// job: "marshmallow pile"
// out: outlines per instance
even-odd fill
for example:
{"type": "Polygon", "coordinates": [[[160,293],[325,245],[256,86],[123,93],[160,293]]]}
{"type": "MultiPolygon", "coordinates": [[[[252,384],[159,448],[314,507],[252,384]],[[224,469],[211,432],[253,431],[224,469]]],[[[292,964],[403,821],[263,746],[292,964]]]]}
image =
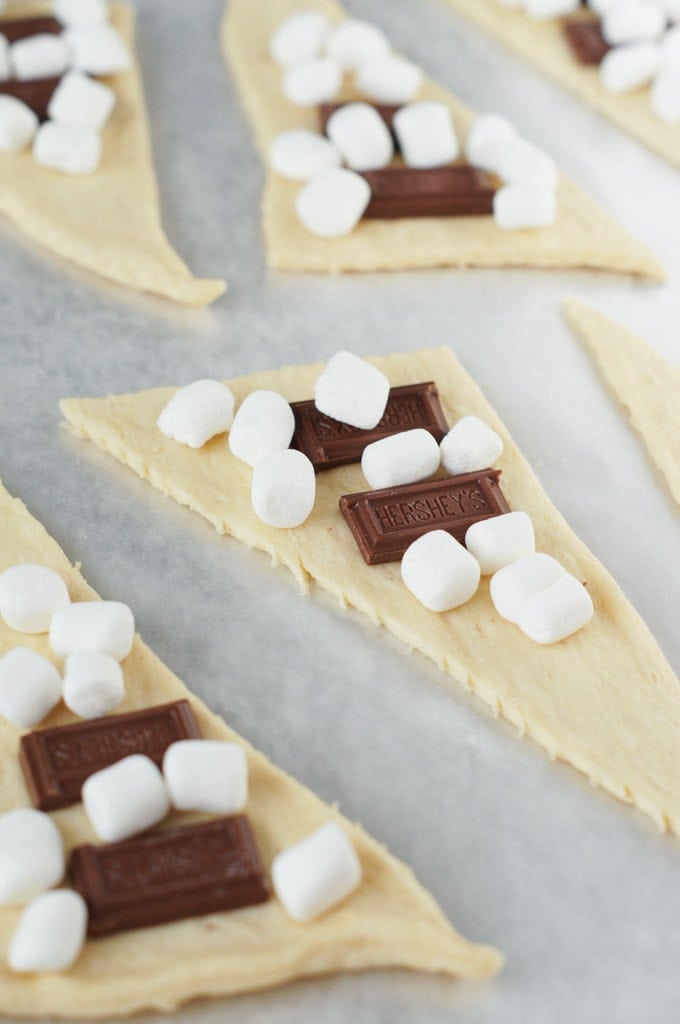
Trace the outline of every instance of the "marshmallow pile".
{"type": "Polygon", "coordinates": [[[132,60],[129,51],[118,31],[108,22],[109,10],[105,0],[53,0],[54,16],[64,25],[61,34],[38,34],[21,39],[10,45],[5,37],[0,34],[0,80],[16,79],[23,80],[62,76],[48,105],[48,120],[40,126],[37,116],[27,104],[10,95],[0,95],[0,152],[17,152],[32,146],[33,158],[43,167],[75,175],[92,173],[100,164],[102,152],[101,133],[116,106],[116,94],[111,88],[89,76],[114,74],[129,69],[132,60]]]}

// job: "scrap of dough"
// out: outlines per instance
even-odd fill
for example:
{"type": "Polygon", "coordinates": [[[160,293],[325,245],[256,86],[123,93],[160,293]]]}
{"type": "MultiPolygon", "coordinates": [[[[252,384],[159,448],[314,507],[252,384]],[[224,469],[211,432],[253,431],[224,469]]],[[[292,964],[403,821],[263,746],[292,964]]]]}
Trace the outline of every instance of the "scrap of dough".
{"type": "Polygon", "coordinates": [[[649,103],[649,89],[645,87],[624,95],[608,93],[602,85],[598,67],[580,65],[574,57],[562,29],[561,19],[541,19],[533,18],[516,8],[505,7],[495,0],[445,0],[450,6],[562,85],[670,163],[680,168],[680,126],[666,124],[652,113],[649,103]]]}
{"type": "MultiPolygon", "coordinates": [[[[263,203],[263,221],[268,263],[276,269],[325,272],[387,270],[445,266],[528,266],[544,268],[586,267],[663,279],[663,272],[654,257],[579,187],[562,174],[558,193],[558,215],[555,225],[541,230],[503,231],[497,227],[492,217],[422,218],[362,221],[348,237],[324,240],[309,233],[298,220],[293,204],[299,187],[268,170],[263,203]]],[[[223,48],[253,126],[256,142],[266,164],[268,146],[277,133],[294,128],[318,129],[316,108],[298,108],[287,101],[281,91],[281,69],[268,57],[267,42],[275,26],[291,11],[300,7],[300,0],[230,0],[223,24],[223,48]]],[[[438,99],[449,106],[458,131],[464,137],[474,114],[452,94],[425,78],[418,99],[438,99]]],[[[335,0],[308,0],[303,7],[324,12],[336,22],[346,16],[335,0]]],[[[357,98],[348,89],[343,98],[357,98]]]]}
{"type": "MultiPolygon", "coordinates": [[[[276,898],[261,905],[88,941],[75,966],[64,974],[23,976],[10,973],[6,965],[6,951],[21,910],[0,906],[0,1014],[78,1018],[124,1016],[150,1008],[169,1011],[193,997],[227,995],[266,988],[296,978],[331,972],[394,966],[482,979],[499,971],[503,956],[492,948],[468,942],[452,928],[431,896],[418,884],[412,871],[363,831],[272,764],[215,715],[136,637],[131,655],[123,662],[128,694],[120,712],[185,698],[190,701],[204,737],[236,741],[246,750],[249,764],[249,799],[246,807],[266,869],[277,852],[329,820],[337,820],[351,837],[365,873],[360,888],[340,906],[312,923],[301,925],[290,920],[276,898]]],[[[72,600],[91,600],[98,597],[43,527],[0,484],[0,572],[19,561],[49,565],[66,580],[72,600]]],[[[0,718],[0,751],[1,767],[0,812],[30,803],[17,755],[20,730],[0,718]]],[[[53,814],[69,849],[84,842],[97,842],[80,804],[53,814]]],[[[19,642],[54,660],[45,636],[19,635],[0,621],[0,657],[19,642]]],[[[65,724],[75,719],[61,704],[44,725],[65,724]]]]}
{"type": "Polygon", "coordinates": [[[641,436],[651,457],[665,478],[676,502],[680,505],[680,368],[657,353],[641,338],[597,311],[575,300],[568,300],[563,307],[568,323],[590,351],[596,362],[602,375],[628,413],[632,424],[641,436]]]}
{"type": "MultiPolygon", "coordinates": [[[[34,241],[62,257],[109,280],[139,291],[148,292],[191,306],[205,306],[226,291],[223,280],[196,279],[171,246],[161,226],[160,204],[152,157],[141,75],[136,60],[131,70],[104,80],[116,91],[117,105],[103,135],[103,154],[100,169],[88,176],[71,176],[43,168],[36,163],[30,151],[0,155],[0,212],[34,241]]],[[[134,48],[134,16],[128,5],[116,4],[112,7],[112,20],[130,47],[134,48]]],[[[39,4],[30,7],[30,13],[44,12],[47,8],[39,4]]]]}
{"type": "MultiPolygon", "coordinates": [[[[247,545],[264,550],[292,571],[302,588],[309,589],[310,578],[345,604],[354,606],[427,657],[546,748],[552,756],[566,760],[615,795],[638,806],[659,824],[680,834],[680,684],[646,626],[605,569],[574,534],[550,500],[494,410],[447,347],[372,359],[394,386],[429,380],[436,381],[445,414],[450,424],[468,413],[479,417],[504,437],[502,488],[512,508],[527,510],[535,527],[537,550],[549,553],[586,584],[595,604],[595,616],[586,629],[551,647],[536,645],[494,611],[485,578],[476,596],[464,606],[440,615],[427,610],[402,585],[399,562],[367,567],[338,508],[339,496],[367,489],[358,463],[318,474],[316,506],[305,524],[293,530],[276,530],[260,522],[251,509],[249,467],[231,455],[224,436],[216,437],[198,452],[166,439],[156,427],[156,418],[176,389],[164,388],[108,398],[63,400],[61,410],[77,434],[86,437],[146,478],[158,489],[203,515],[220,533],[229,533],[247,545]]],[[[230,383],[238,402],[255,388],[272,388],[292,401],[310,398],[322,363],[242,377],[230,383]]]]}

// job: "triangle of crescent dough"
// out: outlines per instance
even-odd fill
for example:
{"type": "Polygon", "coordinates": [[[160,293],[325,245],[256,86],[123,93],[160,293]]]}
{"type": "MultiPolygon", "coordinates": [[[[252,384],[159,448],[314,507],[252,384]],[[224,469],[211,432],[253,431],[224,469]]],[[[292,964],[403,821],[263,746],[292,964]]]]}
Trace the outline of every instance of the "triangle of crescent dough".
{"type": "MultiPolygon", "coordinates": [[[[276,898],[255,907],[211,915],[209,929],[202,917],[87,942],[77,964],[63,975],[19,976],[8,971],[4,954],[20,911],[0,906],[0,1012],[6,1015],[76,1017],[124,1016],[148,1008],[169,1010],[192,997],[258,990],[299,977],[330,972],[392,966],[471,977],[486,977],[498,971],[503,957],[493,949],[466,941],[448,923],[432,898],[417,882],[412,872],[369,836],[268,761],[208,710],[137,637],[131,654],[123,663],[128,693],[121,712],[184,698],[190,700],[204,737],[232,740],[245,747],[249,761],[250,791],[247,809],[266,868],[276,852],[331,819],[338,820],[351,837],[362,862],[364,877],[361,887],[337,908],[306,926],[291,922],[276,898]]],[[[0,571],[21,561],[45,564],[63,575],[73,600],[91,600],[97,596],[40,524],[0,486],[0,571]]],[[[30,803],[17,757],[19,731],[2,719],[0,723],[0,812],[30,803]]],[[[68,847],[95,840],[80,804],[53,814],[68,847]]],[[[19,635],[0,622],[0,656],[19,642],[51,657],[47,638],[19,635]]],[[[60,724],[74,719],[61,704],[45,724],[60,724]]]]}
{"type": "MultiPolygon", "coordinates": [[[[588,267],[663,279],[663,273],[655,259],[579,187],[562,175],[560,179],[557,220],[554,226],[536,231],[501,231],[491,217],[419,218],[362,221],[349,236],[329,240],[312,236],[298,221],[293,204],[300,186],[268,171],[263,206],[263,221],[268,263],[277,269],[326,272],[388,270],[445,266],[528,266],[546,268],[588,267]]],[[[300,7],[299,0],[230,0],[223,24],[223,47],[253,126],[256,142],[266,164],[268,145],[278,133],[294,128],[318,129],[316,108],[295,107],[281,94],[281,70],[268,56],[267,43],[274,28],[288,13],[300,7]]],[[[464,137],[473,115],[456,97],[425,78],[418,99],[438,99],[450,106],[458,132],[464,137]]],[[[335,21],[345,16],[342,8],[332,0],[309,0],[303,7],[325,12],[335,21]]]]}
{"type": "Polygon", "coordinates": [[[650,348],[644,340],[602,314],[575,300],[569,300],[564,307],[567,321],[592,354],[603,377],[628,413],[632,424],[641,436],[651,457],[665,478],[675,500],[680,504],[680,369],[650,348]]]}
{"type": "MultiPolygon", "coordinates": [[[[117,105],[103,133],[103,156],[99,170],[88,176],[70,176],[39,167],[29,151],[13,154],[0,154],[0,212],[27,236],[54,253],[102,277],[135,290],[156,294],[194,307],[209,304],[226,290],[223,280],[196,279],[171,246],[162,229],[158,191],[153,166],[141,76],[136,60],[131,71],[110,78],[109,83],[117,95],[117,105]]],[[[132,49],[134,45],[134,19],[130,7],[117,3],[112,9],[112,20],[132,49]]],[[[46,8],[36,5],[29,13],[37,13],[46,8]]]]}
{"type": "Polygon", "coordinates": [[[602,86],[597,68],[580,65],[574,57],[562,31],[561,19],[535,19],[516,8],[507,7],[494,0],[444,0],[452,7],[556,81],[673,165],[680,168],[680,126],[669,126],[652,114],[649,104],[649,90],[643,89],[623,95],[615,95],[608,92],[602,86]]]}
{"type": "MultiPolygon", "coordinates": [[[[249,467],[232,456],[224,437],[216,437],[198,452],[166,439],[156,427],[156,419],[175,389],[166,388],[110,398],[63,401],[61,409],[75,431],[122,461],[164,493],[202,514],[221,533],[229,533],[249,546],[261,549],[290,569],[304,590],[314,581],[346,605],[353,605],[441,667],[443,683],[455,678],[556,756],[568,761],[616,796],[636,804],[663,828],[669,825],[680,834],[680,684],[647,628],[609,574],[571,530],[552,503],[491,406],[448,349],[443,348],[373,359],[394,386],[435,380],[449,424],[466,414],[477,415],[501,434],[506,446],[497,466],[503,470],[502,487],[511,507],[528,511],[534,523],[537,550],[551,554],[587,585],[597,610],[591,624],[567,640],[546,648],[535,644],[493,610],[485,577],[476,596],[463,607],[441,615],[429,611],[404,588],[398,563],[366,566],[338,508],[339,496],[367,489],[359,464],[318,474],[316,507],[304,525],[294,530],[276,530],[261,523],[251,509],[249,467]]],[[[318,364],[253,375],[230,382],[238,402],[255,388],[271,388],[293,401],[309,398],[322,365],[318,364]]]]}

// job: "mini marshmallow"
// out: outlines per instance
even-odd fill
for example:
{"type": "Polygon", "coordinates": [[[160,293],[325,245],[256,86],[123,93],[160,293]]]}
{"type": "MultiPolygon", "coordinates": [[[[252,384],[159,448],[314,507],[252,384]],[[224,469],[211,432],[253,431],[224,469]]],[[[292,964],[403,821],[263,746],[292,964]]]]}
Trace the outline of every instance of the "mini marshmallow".
{"type": "Polygon", "coordinates": [[[347,351],[339,351],[329,361],[315,383],[314,396],[315,405],[319,412],[343,423],[362,429],[372,429],[377,426],[385,411],[389,395],[390,385],[386,376],[369,362],[347,351]]]}
{"type": "Polygon", "coordinates": [[[404,58],[392,55],[386,55],[363,62],[357,71],[354,84],[359,91],[379,103],[402,104],[411,101],[419,90],[422,80],[422,72],[414,63],[404,58]]]}
{"type": "Polygon", "coordinates": [[[441,460],[446,471],[452,475],[470,473],[490,467],[501,455],[504,448],[502,438],[477,416],[469,415],[460,419],[448,432],[440,444],[441,460]]]}
{"type": "Polygon", "coordinates": [[[105,75],[121,73],[130,69],[132,65],[131,55],[125,42],[118,31],[110,23],[102,24],[81,24],[70,27],[63,33],[70,55],[70,64],[78,70],[93,75],[105,75]]]}
{"type": "Polygon", "coordinates": [[[256,390],[246,397],[237,411],[229,436],[229,448],[234,455],[252,467],[263,456],[288,449],[295,429],[295,418],[290,405],[280,394],[269,390],[256,390]]]}
{"type": "MultiPolygon", "coordinates": [[[[10,45],[6,37],[0,33],[0,82],[5,81],[12,77],[12,72],[10,56],[10,45]]],[[[1,5],[0,10],[2,10],[1,5]]]]}
{"type": "Polygon", "coordinates": [[[671,68],[677,69],[680,68],[680,25],[667,31],[660,42],[661,50],[662,69],[671,68]]]}
{"type": "Polygon", "coordinates": [[[0,715],[19,728],[30,728],[38,724],[55,706],[61,698],[62,682],[60,674],[52,663],[32,649],[25,647],[16,647],[0,658],[0,715]]]}
{"type": "Polygon", "coordinates": [[[533,144],[521,138],[517,138],[507,144],[499,159],[498,174],[507,184],[537,184],[553,189],[557,186],[558,173],[555,161],[547,154],[533,144]]]}
{"type": "Polygon", "coordinates": [[[53,15],[64,25],[88,25],[97,24],[108,21],[109,17],[108,5],[105,0],[52,0],[53,15]]]}
{"type": "Polygon", "coordinates": [[[655,79],[650,92],[650,105],[654,115],[669,125],[677,125],[680,121],[680,65],[676,68],[670,68],[662,71],[655,79]]]}
{"type": "Polygon", "coordinates": [[[393,119],[393,126],[404,162],[409,166],[417,168],[426,168],[442,166],[456,159],[460,152],[460,146],[449,109],[446,104],[435,101],[423,101],[406,105],[397,111],[393,119]]]}
{"type": "Polygon", "coordinates": [[[557,215],[557,202],[554,190],[547,186],[532,184],[513,184],[504,186],[495,193],[493,200],[493,210],[495,223],[500,228],[506,230],[528,229],[545,227],[554,223],[557,215]]]}
{"type": "Polygon", "coordinates": [[[61,35],[45,33],[30,36],[19,40],[10,47],[10,58],[15,77],[20,80],[38,79],[61,75],[68,65],[68,49],[61,35]]]}
{"type": "Polygon", "coordinates": [[[161,773],[151,758],[135,753],[89,776],[82,787],[82,800],[86,814],[97,836],[105,842],[115,842],[126,839],[155,825],[169,813],[170,803],[167,790],[161,773]]]}
{"type": "Polygon", "coordinates": [[[529,600],[565,575],[565,569],[551,556],[541,553],[527,555],[497,571],[492,577],[490,583],[490,595],[497,612],[508,621],[517,624],[524,607],[529,600]]]}
{"type": "Polygon", "coordinates": [[[65,173],[81,175],[93,173],[98,167],[101,159],[102,149],[101,139],[97,133],[73,126],[48,121],[41,125],[36,134],[33,146],[33,155],[36,162],[42,166],[65,173]]]}
{"type": "Polygon", "coordinates": [[[282,90],[286,98],[292,103],[298,106],[314,106],[333,100],[339,92],[342,82],[342,72],[337,64],[327,58],[314,58],[295,65],[285,72],[282,81],[282,90]]]}
{"type": "Polygon", "coordinates": [[[123,673],[118,662],[109,655],[96,651],[79,651],[66,658],[64,673],[63,700],[67,707],[81,718],[88,719],[102,717],[116,708],[125,698],[125,687],[123,673]]]}
{"type": "Polygon", "coordinates": [[[616,46],[607,53],[600,64],[600,78],[603,86],[609,93],[620,94],[634,90],[651,81],[661,65],[661,51],[657,45],[649,43],[635,43],[635,44],[616,46]]]}
{"type": "Polygon", "coordinates": [[[73,69],[64,76],[55,89],[47,109],[49,118],[56,122],[73,125],[80,128],[95,132],[101,131],[108,120],[116,104],[116,93],[105,85],[73,69]]]}
{"type": "Polygon", "coordinates": [[[87,601],[77,602],[59,610],[52,619],[49,636],[50,645],[56,656],[63,659],[79,651],[95,651],[107,654],[118,661],[124,660],[130,652],[134,638],[135,627],[133,613],[127,605],[117,601],[87,601]]]}
{"type": "Polygon", "coordinates": [[[498,171],[507,148],[518,140],[519,136],[513,125],[506,118],[492,114],[477,116],[469,131],[465,145],[466,156],[472,165],[494,172],[498,171]]]}
{"type": "Polygon", "coordinates": [[[478,560],[482,575],[490,575],[502,568],[535,551],[535,541],[532,521],[527,513],[522,511],[513,511],[478,522],[469,527],[465,536],[465,544],[469,551],[478,560]]]}
{"type": "Polygon", "coordinates": [[[402,559],[401,568],[402,579],[409,591],[428,609],[435,612],[442,612],[458,607],[472,598],[478,589],[480,578],[480,566],[471,553],[453,537],[443,530],[433,530],[421,536],[408,547],[402,559]]]}
{"type": "Polygon", "coordinates": [[[367,207],[371,197],[370,187],[365,179],[355,172],[341,168],[334,168],[320,173],[310,180],[297,196],[295,202],[296,213],[303,226],[311,233],[320,237],[341,237],[350,233],[356,226],[367,207]]]}
{"type": "Polygon", "coordinates": [[[328,822],[306,837],[278,854],[273,860],[271,870],[274,889],[285,910],[296,921],[307,921],[317,917],[329,910],[347,897],[360,885],[362,877],[361,864],[351,842],[339,825],[334,822],[328,822]]]}
{"type": "Polygon", "coordinates": [[[390,52],[390,46],[385,34],[376,26],[360,19],[347,19],[334,29],[328,39],[326,50],[328,56],[346,70],[356,70],[367,61],[385,56],[390,52]]]}
{"type": "Polygon", "coordinates": [[[385,167],[391,161],[394,151],[392,136],[383,119],[374,107],[364,103],[357,102],[346,104],[338,108],[328,119],[326,129],[328,136],[335,145],[350,168],[360,171],[385,167]]]}
{"type": "Polygon", "coordinates": [[[325,16],[314,11],[296,11],[284,19],[276,28],[269,41],[269,53],[273,60],[282,67],[289,67],[317,56],[321,51],[330,32],[330,23],[325,16]]]}
{"type": "Polygon", "coordinates": [[[341,154],[331,141],[318,133],[302,129],[282,133],[275,138],[269,147],[269,163],[273,170],[281,176],[294,181],[307,181],[324,170],[339,167],[342,162],[341,154]]]}
{"type": "Polygon", "coordinates": [[[627,0],[627,2],[609,5],[602,14],[601,27],[604,38],[612,47],[622,44],[656,40],[664,30],[666,21],[665,14],[658,5],[648,0],[627,0]]]}
{"type": "Polygon", "coordinates": [[[58,884],[63,877],[65,868],[63,844],[60,832],[50,817],[43,812],[29,808],[17,808],[0,815],[0,905],[23,903],[58,884]]]}
{"type": "Polygon", "coordinates": [[[255,464],[252,477],[251,498],[254,511],[260,520],[271,526],[279,528],[294,528],[303,524],[312,511],[316,495],[316,485],[314,469],[310,460],[301,452],[291,448],[264,456],[255,464]]]}
{"type": "Polygon", "coordinates": [[[243,809],[248,799],[248,767],[245,752],[237,743],[197,739],[179,741],[170,745],[165,753],[163,761],[163,773],[173,807],[179,810],[191,810],[217,814],[233,814],[243,809]]]}
{"type": "Polygon", "coordinates": [[[28,634],[38,634],[48,632],[53,615],[59,610],[70,603],[68,589],[62,577],[46,566],[30,564],[19,564],[8,569],[0,575],[0,616],[10,628],[28,634]]]}
{"type": "Polygon", "coordinates": [[[88,916],[87,906],[81,894],[69,889],[62,889],[40,895],[30,902],[22,913],[8,949],[7,959],[10,970],[20,973],[38,973],[66,971],[73,965],[80,955],[85,939],[88,916]]]}
{"type": "Polygon", "coordinates": [[[176,392],[163,409],[157,421],[157,426],[168,438],[196,449],[201,447],[213,437],[229,430],[232,425],[234,416],[234,396],[227,386],[216,380],[200,380],[187,385],[176,392]]]}
{"type": "Polygon", "coordinates": [[[424,428],[416,428],[380,439],[366,446],[362,454],[361,465],[362,471],[371,489],[379,489],[401,485],[425,479],[436,472],[440,464],[440,456],[439,447],[434,437],[424,428]]]}
{"type": "Polygon", "coordinates": [[[538,593],[524,604],[518,619],[518,624],[523,633],[537,643],[544,645],[552,644],[564,639],[585,626],[591,619],[594,613],[593,603],[587,590],[573,575],[566,573],[555,582],[538,593]]]}
{"type": "Polygon", "coordinates": [[[524,9],[529,16],[538,19],[548,19],[555,18],[570,14],[578,10],[580,6],[580,0],[523,0],[523,5],[524,9]]]}

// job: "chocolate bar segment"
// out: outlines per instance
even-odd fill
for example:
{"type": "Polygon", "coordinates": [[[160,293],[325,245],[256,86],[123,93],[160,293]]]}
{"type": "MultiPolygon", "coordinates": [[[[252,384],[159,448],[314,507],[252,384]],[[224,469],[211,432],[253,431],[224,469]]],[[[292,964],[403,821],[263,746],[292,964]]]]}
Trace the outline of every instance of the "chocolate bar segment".
{"type": "Polygon", "coordinates": [[[424,534],[435,529],[445,530],[463,544],[467,530],[472,524],[511,511],[499,485],[500,470],[487,470],[340,497],[340,508],[366,563],[371,565],[400,560],[411,543],[424,534]]]}
{"type": "Polygon", "coordinates": [[[39,34],[60,34],[64,28],[57,19],[49,16],[26,18],[0,18],[0,34],[5,36],[10,44],[22,39],[39,34]]]}
{"type": "Polygon", "coordinates": [[[292,444],[310,458],[316,472],[360,461],[364,448],[372,442],[405,430],[423,428],[429,431],[439,443],[449,429],[439,399],[436,384],[427,382],[391,388],[384,414],[377,426],[371,430],[364,430],[352,427],[324,415],[317,409],[313,400],[291,403],[296,423],[292,444]]]}
{"type": "Polygon", "coordinates": [[[70,871],[72,884],[85,900],[89,909],[88,935],[95,936],[150,926],[264,902],[270,898],[270,892],[249,821],[244,814],[156,833],[113,844],[100,846],[86,845],[73,850],[70,871]]]}
{"type": "Polygon", "coordinates": [[[602,33],[600,20],[575,20],[568,20],[563,24],[567,40],[577,61],[583,65],[599,65],[611,48],[602,33]]]}
{"type": "Polygon", "coordinates": [[[60,75],[39,79],[34,79],[22,81],[16,79],[0,82],[0,95],[8,95],[20,100],[28,105],[35,113],[41,122],[48,119],[48,105],[61,79],[60,75]]]}
{"type": "Polygon", "coordinates": [[[428,169],[419,169],[407,167],[394,167],[362,172],[371,189],[371,198],[363,216],[370,219],[387,219],[413,217],[470,216],[490,215],[493,211],[493,199],[496,189],[492,176],[486,172],[469,165],[454,165],[428,169]]]}
{"type": "Polygon", "coordinates": [[[132,754],[144,754],[160,766],[165,750],[175,741],[200,737],[200,732],[188,700],[146,708],[134,712],[78,722],[72,725],[35,731],[24,735],[20,743],[20,761],[34,806],[44,811],[65,807],[80,801],[82,785],[90,775],[132,754]]]}

